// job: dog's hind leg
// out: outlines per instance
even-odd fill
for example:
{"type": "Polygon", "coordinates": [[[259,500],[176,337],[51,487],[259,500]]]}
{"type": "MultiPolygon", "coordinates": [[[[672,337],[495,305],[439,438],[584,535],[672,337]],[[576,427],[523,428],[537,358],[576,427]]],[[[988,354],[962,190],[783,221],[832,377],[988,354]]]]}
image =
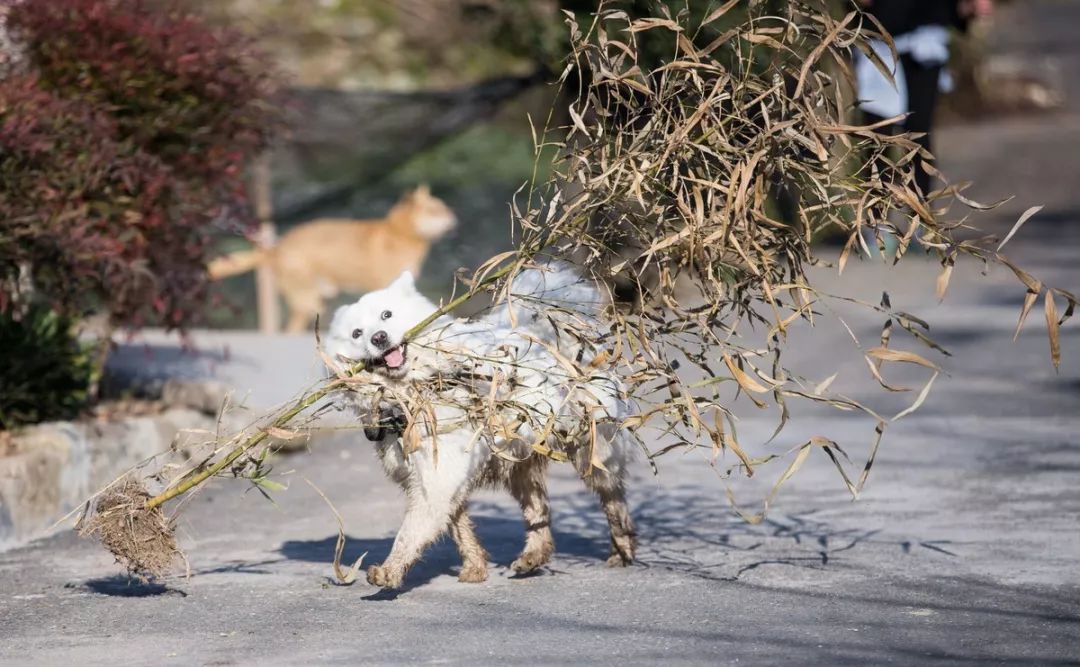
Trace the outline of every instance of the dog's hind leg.
{"type": "Polygon", "coordinates": [[[627,566],[633,561],[636,549],[636,532],[627,504],[623,479],[630,450],[630,444],[625,435],[619,432],[609,433],[606,427],[601,429],[602,457],[606,470],[593,466],[590,445],[583,446],[574,453],[574,463],[587,486],[598,494],[610,531],[610,555],[606,563],[610,566],[627,566]]]}
{"type": "Polygon", "coordinates": [[[625,497],[625,493],[620,480],[610,486],[602,485],[597,488],[602,507],[609,524],[611,549],[607,564],[613,567],[620,567],[628,565],[634,560],[636,548],[636,532],[625,497]]]}
{"type": "Polygon", "coordinates": [[[550,523],[550,512],[545,480],[546,459],[534,455],[528,461],[515,465],[510,477],[509,484],[511,493],[521,506],[526,526],[525,544],[521,554],[511,565],[512,570],[520,574],[532,571],[550,561],[554,548],[554,543],[550,523]]]}
{"type": "Polygon", "coordinates": [[[469,583],[477,583],[485,581],[488,575],[488,555],[479,540],[467,511],[467,506],[463,504],[451,520],[450,531],[463,562],[463,566],[459,575],[459,581],[469,583]]]}

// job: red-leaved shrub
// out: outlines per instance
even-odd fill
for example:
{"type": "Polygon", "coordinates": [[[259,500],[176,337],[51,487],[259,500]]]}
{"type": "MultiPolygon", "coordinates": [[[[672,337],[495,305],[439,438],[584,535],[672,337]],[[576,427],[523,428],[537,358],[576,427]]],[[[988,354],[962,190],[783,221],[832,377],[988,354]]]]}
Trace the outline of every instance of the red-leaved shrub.
{"type": "Polygon", "coordinates": [[[211,227],[218,221],[244,222],[247,210],[243,174],[245,164],[282,128],[273,69],[265,65],[249,40],[233,30],[209,25],[175,0],[7,0],[7,25],[28,71],[0,82],[0,285],[13,284],[20,267],[29,268],[35,295],[68,312],[107,311],[115,322],[128,325],[159,323],[176,328],[196,321],[207,298],[205,263],[211,227]]]}

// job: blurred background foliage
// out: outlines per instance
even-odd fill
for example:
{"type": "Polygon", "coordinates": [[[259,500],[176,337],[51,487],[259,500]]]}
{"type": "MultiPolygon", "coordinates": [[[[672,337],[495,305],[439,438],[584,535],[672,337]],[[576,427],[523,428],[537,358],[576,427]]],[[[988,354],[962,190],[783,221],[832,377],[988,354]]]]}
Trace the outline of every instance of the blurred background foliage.
{"type": "Polygon", "coordinates": [[[294,0],[196,0],[208,14],[261,34],[268,52],[292,74],[298,86],[352,90],[409,91],[452,88],[499,76],[529,74],[539,61],[557,62],[563,53],[564,38],[558,3],[552,0],[294,0]]]}

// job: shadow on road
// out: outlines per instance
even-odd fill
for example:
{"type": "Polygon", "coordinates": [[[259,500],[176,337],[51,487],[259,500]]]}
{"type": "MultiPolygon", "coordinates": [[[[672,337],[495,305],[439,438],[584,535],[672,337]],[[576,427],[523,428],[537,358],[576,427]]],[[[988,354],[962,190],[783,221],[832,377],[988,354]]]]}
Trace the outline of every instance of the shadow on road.
{"type": "MultiPolygon", "coordinates": [[[[470,508],[480,540],[489,553],[491,562],[506,566],[517,557],[523,545],[524,529],[521,519],[490,516],[497,511],[506,511],[488,503],[471,503],[470,508]]],[[[452,541],[445,537],[426,552],[423,559],[410,570],[406,582],[405,590],[422,585],[443,574],[456,573],[460,560],[452,541]]],[[[565,562],[594,561],[601,565],[607,556],[607,537],[597,529],[595,536],[555,530],[555,538],[558,560],[565,562]]],[[[332,563],[337,536],[333,535],[317,540],[291,540],[283,543],[279,551],[286,559],[324,563],[332,563]]],[[[393,543],[393,537],[371,538],[348,536],[341,562],[350,563],[367,551],[366,564],[382,562],[389,553],[393,543]]]]}
{"type": "Polygon", "coordinates": [[[176,595],[182,597],[188,597],[185,592],[158,582],[141,580],[137,578],[119,575],[89,580],[80,584],[67,584],[66,588],[80,589],[97,594],[115,597],[130,597],[134,598],[151,597],[166,595],[176,595]]]}
{"type": "MultiPolygon", "coordinates": [[[[962,555],[963,543],[946,540],[929,540],[911,536],[889,535],[878,529],[840,527],[810,511],[798,515],[774,514],[755,526],[732,514],[723,499],[703,495],[698,487],[691,484],[654,491],[634,499],[633,504],[639,535],[638,565],[719,581],[739,581],[744,575],[767,565],[822,570],[832,565],[844,567],[843,559],[856,549],[873,549],[888,557],[916,558],[922,555],[953,558],[962,555]]],[[[559,575],[559,567],[601,567],[608,554],[607,525],[591,494],[582,493],[556,496],[552,501],[556,552],[554,565],[541,572],[559,575]]],[[[494,563],[505,566],[517,557],[523,542],[523,526],[517,510],[486,501],[474,501],[469,505],[480,539],[494,563]]],[[[452,542],[447,536],[428,550],[406,579],[406,589],[424,585],[442,574],[456,574],[461,561],[452,542]]],[[[286,540],[278,550],[284,559],[322,563],[332,563],[337,534],[314,540],[286,540]]],[[[349,535],[341,562],[351,563],[366,551],[365,564],[382,562],[391,550],[393,537],[372,537],[349,535]]]]}

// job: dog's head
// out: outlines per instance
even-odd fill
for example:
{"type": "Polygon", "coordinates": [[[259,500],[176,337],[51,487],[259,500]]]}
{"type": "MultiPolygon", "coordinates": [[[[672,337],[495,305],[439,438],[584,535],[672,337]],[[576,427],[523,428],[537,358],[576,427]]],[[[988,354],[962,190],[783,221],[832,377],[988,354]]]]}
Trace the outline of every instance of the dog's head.
{"type": "Polygon", "coordinates": [[[432,241],[440,238],[454,228],[457,222],[456,215],[445,202],[431,194],[428,185],[421,185],[403,198],[399,206],[407,209],[408,213],[407,217],[412,227],[411,231],[423,238],[432,241]]]}
{"type": "Polygon", "coordinates": [[[332,358],[354,362],[365,361],[368,369],[394,379],[402,379],[408,372],[408,346],[404,338],[407,331],[418,324],[438,308],[416,290],[412,274],[406,271],[388,287],[365,295],[356,302],[339,308],[333,317],[329,332],[328,351],[332,358]]]}

